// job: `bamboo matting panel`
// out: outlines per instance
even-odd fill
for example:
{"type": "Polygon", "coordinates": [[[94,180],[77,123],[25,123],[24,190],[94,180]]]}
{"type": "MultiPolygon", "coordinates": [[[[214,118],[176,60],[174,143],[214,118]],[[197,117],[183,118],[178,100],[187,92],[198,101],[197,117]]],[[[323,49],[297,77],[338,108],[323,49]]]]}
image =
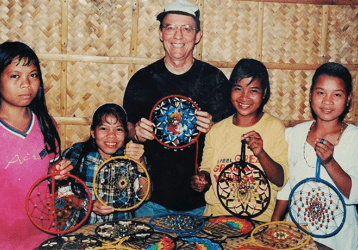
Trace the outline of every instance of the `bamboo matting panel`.
{"type": "Polygon", "coordinates": [[[320,64],[320,55],[322,20],[322,6],[314,5],[292,4],[267,3],[264,8],[263,38],[262,45],[262,62],[284,63],[295,64],[295,63],[304,64],[320,64]]]}
{"type": "Polygon", "coordinates": [[[72,63],[68,65],[68,76],[67,97],[67,116],[74,117],[91,117],[95,109],[101,104],[108,102],[123,103],[123,94],[127,81],[128,83],[127,73],[128,69],[127,65],[104,64],[92,63],[72,63]]]}
{"type": "Polygon", "coordinates": [[[37,0],[22,1],[6,0],[1,0],[0,9],[0,43],[4,42],[8,40],[17,41],[15,40],[23,41],[34,49],[38,53],[60,53],[61,51],[61,1],[37,0]]]}
{"type": "Polygon", "coordinates": [[[248,57],[251,58],[256,58],[256,51],[258,27],[258,13],[259,3],[255,2],[225,1],[205,1],[204,5],[203,30],[204,34],[202,40],[203,46],[202,59],[205,61],[213,61],[236,62],[242,58],[248,57]]]}
{"type": "Polygon", "coordinates": [[[60,62],[54,61],[48,61],[42,60],[41,63],[41,68],[45,89],[46,104],[50,112],[50,114],[55,117],[61,116],[61,109],[59,100],[61,99],[61,93],[60,88],[61,83],[60,79],[61,73],[60,62]]]}
{"type": "Polygon", "coordinates": [[[344,64],[358,64],[358,6],[336,6],[334,7],[329,7],[328,24],[327,49],[327,61],[333,61],[338,62],[344,64]]]}
{"type": "MultiPolygon", "coordinates": [[[[47,106],[59,125],[60,129],[63,149],[76,142],[86,140],[89,135],[89,125],[92,114],[97,107],[106,102],[114,102],[122,104],[124,91],[131,76],[138,70],[164,56],[164,50],[158,34],[159,23],[156,18],[166,5],[175,0],[74,0],[70,1],[30,0],[24,1],[2,0],[0,7],[0,42],[20,40],[26,43],[36,51],[40,58],[45,86],[47,106]]],[[[286,126],[292,126],[298,122],[311,119],[308,97],[313,73],[320,64],[330,60],[347,65],[351,72],[354,80],[354,97],[351,110],[347,117],[348,122],[357,123],[358,117],[358,5],[343,0],[331,1],[288,1],[188,0],[200,7],[202,26],[204,36],[194,51],[197,58],[210,63],[219,68],[229,77],[233,66],[242,58],[248,57],[257,59],[265,63],[269,70],[271,86],[271,97],[264,110],[285,121],[286,126]]]]}
{"type": "Polygon", "coordinates": [[[125,0],[108,1],[106,0],[82,0],[80,1],[68,1],[68,45],[67,50],[68,54],[81,55],[89,55],[117,57],[128,57],[130,50],[130,42],[132,27],[132,6],[131,1],[125,0]]]}
{"type": "Polygon", "coordinates": [[[159,38],[159,23],[156,19],[156,17],[159,13],[163,11],[165,5],[170,2],[162,0],[153,1],[143,0],[139,0],[138,16],[139,22],[138,20],[137,37],[137,57],[144,58],[154,58],[158,59],[164,56],[164,51],[163,46],[159,38]]]}

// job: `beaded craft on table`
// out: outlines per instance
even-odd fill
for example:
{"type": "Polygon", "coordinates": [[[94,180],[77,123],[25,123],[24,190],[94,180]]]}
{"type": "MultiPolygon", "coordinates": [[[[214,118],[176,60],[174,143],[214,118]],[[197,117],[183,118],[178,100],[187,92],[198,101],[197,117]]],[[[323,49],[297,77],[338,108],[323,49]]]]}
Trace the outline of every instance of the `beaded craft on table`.
{"type": "MultiPolygon", "coordinates": [[[[268,222],[260,225],[255,228],[251,233],[251,237],[249,241],[240,242],[240,247],[248,246],[253,247],[261,247],[264,249],[289,250],[297,249],[301,248],[309,243],[311,236],[307,234],[299,228],[292,222],[282,221],[277,221],[273,222],[268,222]]],[[[240,249],[246,249],[244,248],[237,248],[240,249]]]]}
{"type": "Polygon", "coordinates": [[[170,214],[166,214],[155,216],[149,220],[149,224],[153,229],[165,232],[178,234],[180,236],[189,236],[197,233],[201,230],[205,223],[203,219],[197,216],[192,215],[184,213],[172,213],[170,214]]]}
{"type": "Polygon", "coordinates": [[[192,249],[193,250],[218,250],[223,249],[222,245],[218,242],[214,242],[213,240],[205,238],[199,237],[184,237],[179,240],[178,241],[178,248],[188,250],[192,249]]]}
{"type": "Polygon", "coordinates": [[[82,249],[91,250],[96,248],[102,246],[102,242],[96,237],[91,235],[92,236],[85,236],[82,234],[78,235],[67,235],[55,237],[47,240],[40,244],[40,246],[36,249],[41,250],[50,250],[75,249],[82,249]]]}
{"type": "Polygon", "coordinates": [[[152,232],[153,230],[148,224],[141,222],[140,222],[133,220],[122,220],[118,221],[106,222],[97,226],[95,230],[95,234],[102,239],[109,241],[112,241],[121,239],[121,238],[135,234],[148,232],[152,232]]]}
{"type": "Polygon", "coordinates": [[[233,238],[246,236],[250,234],[255,227],[254,223],[251,220],[243,219],[231,216],[221,216],[217,217],[210,217],[204,219],[205,223],[204,227],[202,229],[203,232],[211,236],[218,237],[222,237],[233,238]]]}
{"type": "MultiPolygon", "coordinates": [[[[177,247],[175,239],[171,236],[167,234],[163,233],[151,232],[146,232],[142,233],[139,233],[131,235],[128,239],[124,241],[121,245],[126,247],[126,249],[136,249],[157,250],[168,250],[177,249],[177,247]]],[[[119,247],[117,247],[117,249],[122,249],[119,247]]]]}

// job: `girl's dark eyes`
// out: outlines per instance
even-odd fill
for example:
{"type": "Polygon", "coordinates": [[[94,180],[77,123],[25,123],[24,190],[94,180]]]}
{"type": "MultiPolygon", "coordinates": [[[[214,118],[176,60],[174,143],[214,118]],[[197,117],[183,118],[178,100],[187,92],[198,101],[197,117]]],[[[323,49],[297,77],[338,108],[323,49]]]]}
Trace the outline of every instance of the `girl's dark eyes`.
{"type": "Polygon", "coordinates": [[[11,75],[11,78],[18,78],[20,76],[16,75],[11,75]]]}
{"type": "Polygon", "coordinates": [[[39,76],[37,73],[33,73],[32,75],[31,73],[31,77],[36,78],[40,77],[39,76]]]}

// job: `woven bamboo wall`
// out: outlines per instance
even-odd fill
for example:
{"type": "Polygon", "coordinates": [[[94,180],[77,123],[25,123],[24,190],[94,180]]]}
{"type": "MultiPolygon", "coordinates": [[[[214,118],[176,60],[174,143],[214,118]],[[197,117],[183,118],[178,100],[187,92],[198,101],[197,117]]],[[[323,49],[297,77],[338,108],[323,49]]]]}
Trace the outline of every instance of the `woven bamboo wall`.
{"type": "MultiPolygon", "coordinates": [[[[171,0],[26,0],[1,0],[0,11],[0,42],[17,40],[25,42],[35,50],[40,58],[45,82],[47,106],[59,125],[64,149],[75,142],[85,140],[89,135],[89,125],[92,113],[98,105],[107,102],[114,102],[122,104],[124,90],[129,79],[137,70],[164,56],[162,45],[158,37],[158,23],[156,17],[171,0]]],[[[354,97],[352,109],[347,118],[348,122],[357,124],[358,112],[358,1],[349,0],[335,1],[324,0],[310,1],[283,0],[279,1],[197,0],[189,0],[199,6],[204,34],[203,38],[195,50],[196,57],[221,69],[228,77],[237,61],[245,57],[255,58],[265,63],[269,70],[272,89],[271,99],[264,109],[285,121],[288,126],[300,121],[311,119],[308,98],[309,88],[314,70],[323,62],[330,61],[342,63],[350,69],[354,79],[354,97]]]]}

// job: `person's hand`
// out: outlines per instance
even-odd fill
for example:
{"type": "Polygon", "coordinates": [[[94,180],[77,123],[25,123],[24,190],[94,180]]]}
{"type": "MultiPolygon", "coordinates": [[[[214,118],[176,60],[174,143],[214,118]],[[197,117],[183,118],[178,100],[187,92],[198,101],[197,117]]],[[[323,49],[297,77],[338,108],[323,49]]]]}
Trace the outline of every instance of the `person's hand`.
{"type": "Polygon", "coordinates": [[[210,186],[210,179],[208,182],[207,178],[208,172],[207,174],[203,171],[198,174],[191,177],[191,186],[195,191],[200,192],[201,192],[209,186],[210,186]]]}
{"type": "Polygon", "coordinates": [[[96,200],[93,203],[93,207],[92,211],[99,215],[106,215],[114,212],[114,210],[111,206],[107,206],[103,205],[100,201],[96,200]]]}
{"type": "Polygon", "coordinates": [[[138,161],[141,162],[145,159],[143,157],[144,151],[144,145],[135,143],[134,144],[131,140],[127,145],[124,151],[125,155],[138,161]]]}
{"type": "Polygon", "coordinates": [[[332,161],[333,159],[334,145],[327,140],[324,140],[323,144],[322,142],[321,144],[320,139],[317,139],[315,143],[315,148],[317,155],[317,156],[321,158],[321,162],[323,166],[324,166],[332,161]]]}
{"type": "Polygon", "coordinates": [[[70,160],[66,159],[62,159],[50,165],[49,169],[49,173],[58,172],[59,175],[57,175],[56,174],[55,179],[60,180],[68,178],[63,174],[69,173],[73,168],[73,167],[70,160]]]}
{"type": "Polygon", "coordinates": [[[254,154],[257,157],[262,153],[264,152],[263,147],[263,141],[260,135],[260,134],[255,131],[250,131],[242,136],[241,140],[245,140],[247,143],[248,147],[254,154]]]}
{"type": "Polygon", "coordinates": [[[138,142],[143,142],[147,140],[153,140],[154,138],[153,133],[152,135],[153,129],[153,123],[145,118],[141,118],[141,120],[136,123],[135,127],[135,131],[136,133],[134,137],[138,142]]]}
{"type": "Polygon", "coordinates": [[[196,128],[200,131],[204,133],[208,133],[209,132],[211,128],[214,124],[212,120],[212,115],[204,111],[198,111],[200,110],[196,111],[197,119],[197,125],[200,125],[196,128]]]}

